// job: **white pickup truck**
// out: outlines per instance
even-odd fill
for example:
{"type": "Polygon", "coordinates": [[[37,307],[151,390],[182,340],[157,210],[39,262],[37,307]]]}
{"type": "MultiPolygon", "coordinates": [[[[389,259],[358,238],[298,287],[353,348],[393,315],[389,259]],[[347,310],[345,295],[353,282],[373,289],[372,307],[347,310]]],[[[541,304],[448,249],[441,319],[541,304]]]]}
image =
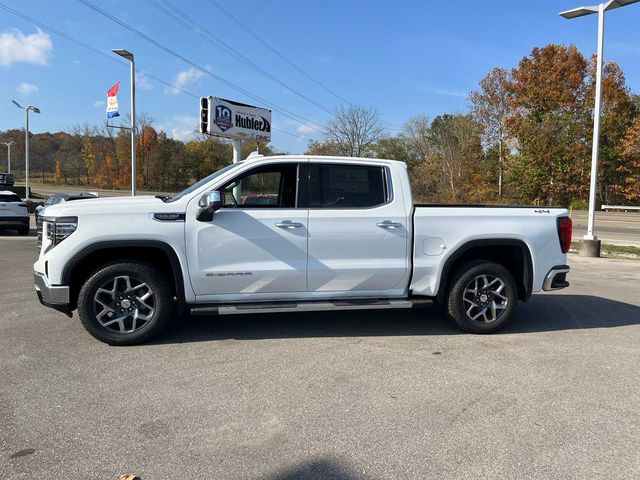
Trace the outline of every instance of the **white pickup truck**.
{"type": "Polygon", "coordinates": [[[542,207],[442,206],[414,206],[406,165],[399,161],[336,157],[251,155],[247,160],[225,167],[173,197],[146,196],[92,199],[49,207],[41,224],[39,257],[34,266],[35,288],[42,303],[70,315],[77,308],[84,327],[97,339],[112,344],[142,343],[160,332],[174,315],[182,312],[203,315],[323,310],[407,308],[428,304],[442,305],[456,325],[469,332],[490,333],[505,325],[519,300],[526,301],[535,291],[567,288],[566,253],[570,247],[572,226],[566,210],[542,207]]]}

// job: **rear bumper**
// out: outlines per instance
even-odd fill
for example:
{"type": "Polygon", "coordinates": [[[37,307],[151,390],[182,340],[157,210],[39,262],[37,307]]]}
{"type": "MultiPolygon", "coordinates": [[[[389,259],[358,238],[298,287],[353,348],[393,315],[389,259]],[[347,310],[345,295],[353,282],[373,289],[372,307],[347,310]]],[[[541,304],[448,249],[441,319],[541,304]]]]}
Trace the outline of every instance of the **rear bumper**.
{"type": "Polygon", "coordinates": [[[567,265],[559,265],[554,267],[546,274],[543,284],[543,290],[548,291],[559,290],[568,287],[570,284],[566,280],[566,276],[570,270],[570,267],[567,265]]]}
{"type": "Polygon", "coordinates": [[[51,285],[47,277],[43,274],[38,272],[34,272],[34,286],[40,303],[63,313],[71,317],[70,296],[70,288],[66,286],[51,285]]]}
{"type": "Polygon", "coordinates": [[[0,216],[0,227],[19,227],[28,226],[30,221],[30,217],[26,216],[0,216]]]}

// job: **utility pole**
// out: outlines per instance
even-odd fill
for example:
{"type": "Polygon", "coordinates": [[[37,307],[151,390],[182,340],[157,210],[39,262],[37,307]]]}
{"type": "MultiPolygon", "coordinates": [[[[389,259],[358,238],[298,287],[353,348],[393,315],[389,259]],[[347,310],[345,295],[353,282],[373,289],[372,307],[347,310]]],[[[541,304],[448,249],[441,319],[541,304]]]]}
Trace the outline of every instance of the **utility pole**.
{"type": "Polygon", "coordinates": [[[4,143],[6,145],[8,150],[7,155],[7,173],[11,173],[11,145],[16,142],[14,142],[13,140],[9,142],[1,142],[4,143]]]}
{"type": "Polygon", "coordinates": [[[26,117],[25,128],[25,200],[29,199],[30,192],[29,187],[29,112],[32,111],[35,113],[40,114],[40,109],[32,105],[24,107],[14,100],[12,101],[16,107],[25,110],[26,117]]]}
{"type": "Polygon", "coordinates": [[[136,141],[135,122],[136,118],[135,111],[135,62],[133,53],[123,49],[113,49],[112,51],[130,62],[130,84],[131,88],[130,93],[131,107],[131,195],[135,197],[136,193],[136,141]]]}
{"type": "Polygon", "coordinates": [[[579,255],[589,257],[599,257],[601,242],[594,233],[595,221],[595,210],[599,152],[599,140],[601,113],[601,99],[604,37],[605,15],[606,11],[622,7],[640,1],[640,0],[610,0],[595,6],[580,7],[559,13],[565,19],[570,19],[598,13],[597,62],[595,92],[594,120],[592,144],[592,158],[590,184],[589,205],[587,234],[583,238],[580,244],[579,255]]]}

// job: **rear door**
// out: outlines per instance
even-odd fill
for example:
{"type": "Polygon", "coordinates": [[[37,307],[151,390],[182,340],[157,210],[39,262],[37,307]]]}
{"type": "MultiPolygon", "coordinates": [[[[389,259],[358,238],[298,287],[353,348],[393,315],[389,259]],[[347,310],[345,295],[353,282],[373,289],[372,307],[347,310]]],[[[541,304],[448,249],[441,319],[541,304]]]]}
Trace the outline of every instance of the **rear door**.
{"type": "Polygon", "coordinates": [[[408,271],[408,225],[402,192],[395,193],[389,166],[380,165],[316,162],[312,160],[310,164],[309,209],[309,227],[307,281],[309,292],[325,293],[329,296],[392,296],[405,294],[408,271]]]}

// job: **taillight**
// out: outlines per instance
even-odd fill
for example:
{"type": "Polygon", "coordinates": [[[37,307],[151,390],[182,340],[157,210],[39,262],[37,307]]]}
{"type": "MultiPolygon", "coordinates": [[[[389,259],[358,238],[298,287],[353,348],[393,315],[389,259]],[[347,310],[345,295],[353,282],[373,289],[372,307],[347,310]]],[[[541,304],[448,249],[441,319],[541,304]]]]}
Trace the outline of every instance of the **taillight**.
{"type": "Polygon", "coordinates": [[[558,234],[562,253],[566,253],[570,250],[572,235],[572,222],[571,218],[567,217],[561,217],[557,219],[558,230],[558,234]]]}

